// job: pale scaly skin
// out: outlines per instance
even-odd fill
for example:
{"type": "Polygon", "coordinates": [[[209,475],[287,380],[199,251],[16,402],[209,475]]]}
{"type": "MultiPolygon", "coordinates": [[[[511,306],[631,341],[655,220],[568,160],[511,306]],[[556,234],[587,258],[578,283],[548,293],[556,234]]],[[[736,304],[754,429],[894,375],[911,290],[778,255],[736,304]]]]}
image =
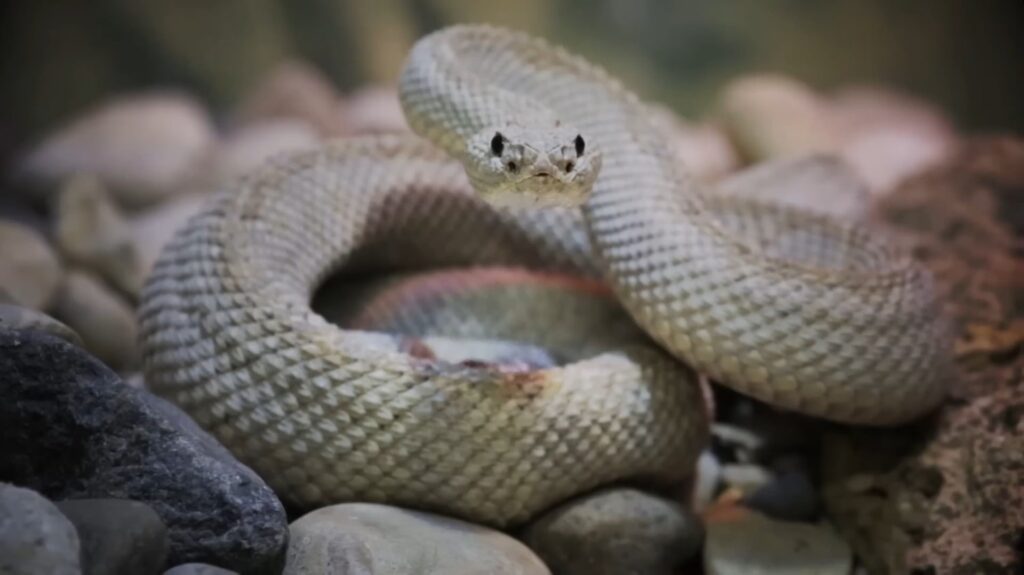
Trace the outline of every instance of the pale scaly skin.
{"type": "MultiPolygon", "coordinates": [[[[706,437],[707,417],[691,370],[644,338],[623,343],[612,334],[594,333],[589,345],[609,351],[555,368],[509,374],[494,366],[459,365],[419,356],[404,337],[338,328],[310,309],[311,295],[328,275],[482,264],[523,266],[604,279],[633,318],[672,354],[731,386],[782,407],[841,421],[882,424],[906,421],[934,407],[942,397],[946,346],[928,276],[859,228],[749,200],[704,200],[664,154],[665,147],[633,98],[597,69],[526,36],[485,27],[456,27],[419,42],[403,75],[402,96],[409,123],[467,165],[488,149],[467,143],[503,121],[515,137],[559,143],[575,131],[587,138],[590,169],[600,167],[592,195],[583,209],[495,210],[469,189],[465,171],[430,144],[409,137],[350,140],[283,157],[223,192],[165,248],[143,291],[140,319],[147,382],[158,392],[174,400],[293,504],[310,507],[343,501],[378,501],[439,511],[498,526],[519,524],[550,505],[603,483],[640,478],[668,484],[687,475],[706,437]],[[543,123],[560,122],[547,139],[543,123]]],[[[505,197],[518,191],[515,185],[495,185],[505,197]]],[[[587,193],[566,180],[570,196],[587,193]]],[[[476,175],[475,187],[494,184],[476,175]]]]}
{"type": "MultiPolygon", "coordinates": [[[[570,126],[601,152],[603,167],[583,210],[597,260],[621,303],[647,332],[680,359],[723,384],[777,406],[847,423],[894,424],[910,420],[934,408],[942,400],[950,370],[950,341],[930,274],[905,256],[882,248],[866,258],[841,256],[836,260],[872,263],[848,268],[810,266],[804,257],[788,258],[745,241],[712,215],[707,194],[671,158],[661,132],[650,125],[648,108],[606,74],[579,58],[525,35],[482,26],[461,26],[435,33],[417,42],[401,80],[400,97],[411,127],[469,165],[489,161],[462,144],[474,135],[513,123],[535,133],[554,123],[570,126]]],[[[828,252],[855,252],[854,244],[869,241],[869,231],[781,207],[773,210],[783,229],[816,229],[794,245],[802,253],[822,253],[814,246],[802,247],[808,241],[830,237],[828,252]]],[[[758,217],[766,208],[736,210],[758,217]]]]}
{"type": "Polygon", "coordinates": [[[543,212],[518,217],[494,211],[473,195],[460,168],[427,144],[406,137],[347,141],[287,157],[262,169],[222,195],[167,245],[144,290],[141,317],[147,383],[182,407],[288,500],[305,508],[343,501],[375,501],[434,510],[501,527],[521,523],[541,510],[580,491],[620,479],[647,478],[664,484],[686,477],[706,437],[707,421],[693,373],[647,340],[620,341],[614,333],[596,333],[589,344],[605,351],[560,367],[526,372],[447,363],[425,357],[404,337],[340,329],[309,309],[312,290],[332,271],[354,272],[480,264],[516,265],[593,274],[580,217],[572,212],[543,212]]]}

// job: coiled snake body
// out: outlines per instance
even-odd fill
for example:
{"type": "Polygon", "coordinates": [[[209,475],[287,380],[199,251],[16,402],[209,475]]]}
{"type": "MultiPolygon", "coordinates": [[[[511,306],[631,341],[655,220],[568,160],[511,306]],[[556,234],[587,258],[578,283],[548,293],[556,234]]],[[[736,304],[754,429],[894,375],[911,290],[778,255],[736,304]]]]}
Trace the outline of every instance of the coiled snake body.
{"type": "MultiPolygon", "coordinates": [[[[144,290],[140,319],[147,380],[155,390],[176,402],[289,500],[304,507],[358,499],[433,509],[492,525],[516,525],[553,503],[600,484],[637,477],[669,482],[689,474],[709,423],[691,367],[730,387],[785,409],[851,423],[896,424],[932,409],[942,398],[947,345],[929,275],[859,226],[763,202],[708,195],[682,173],[638,100],[601,71],[561,50],[521,34],[484,26],[458,26],[428,35],[413,48],[399,88],[408,122],[432,144],[414,137],[359,138],[277,159],[219,195],[167,245],[144,290]],[[602,279],[628,314],[650,336],[589,325],[585,344],[561,366],[532,370],[438,359],[409,337],[337,327],[310,309],[312,294],[329,275],[488,264],[516,266],[602,279]],[[498,208],[493,203],[565,203],[566,207],[498,208]]],[[[536,315],[537,330],[555,330],[546,314],[536,315]]]]}

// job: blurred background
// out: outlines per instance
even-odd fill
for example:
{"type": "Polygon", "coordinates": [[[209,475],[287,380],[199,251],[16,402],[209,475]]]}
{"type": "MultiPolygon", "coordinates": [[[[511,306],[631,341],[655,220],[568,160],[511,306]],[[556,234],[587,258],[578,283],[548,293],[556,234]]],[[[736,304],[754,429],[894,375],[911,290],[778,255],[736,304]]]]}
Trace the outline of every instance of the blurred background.
{"type": "Polygon", "coordinates": [[[523,29],[557,41],[610,69],[646,98],[660,100],[685,117],[705,115],[726,81],[750,71],[780,71],[822,90],[848,83],[879,83],[919,96],[943,108],[960,130],[1024,130],[1024,3],[1020,0],[901,0],[731,0],[508,0],[502,3],[473,0],[97,0],[50,0],[43,2],[4,2],[0,19],[2,51],[0,143],[6,152],[31,142],[56,125],[113,94],[154,87],[180,87],[199,97],[216,118],[236,103],[282,61],[300,59],[317,67],[341,93],[369,83],[391,83],[412,41],[429,30],[458,21],[490,22],[523,29]]]}

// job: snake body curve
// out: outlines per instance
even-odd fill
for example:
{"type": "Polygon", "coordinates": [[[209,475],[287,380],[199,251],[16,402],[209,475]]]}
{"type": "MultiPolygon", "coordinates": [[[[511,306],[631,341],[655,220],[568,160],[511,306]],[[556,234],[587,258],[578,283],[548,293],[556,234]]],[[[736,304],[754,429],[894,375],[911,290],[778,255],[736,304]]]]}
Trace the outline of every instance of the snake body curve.
{"type": "Polygon", "coordinates": [[[495,525],[516,525],[559,500],[601,484],[635,477],[671,482],[687,475],[706,435],[707,417],[690,366],[733,388],[783,408],[844,422],[875,424],[903,423],[933,408],[943,397],[948,345],[928,274],[856,225],[751,200],[716,199],[706,194],[674,164],[638,100],[603,72],[566,52],[521,34],[484,26],[458,26],[431,34],[415,45],[403,74],[400,94],[411,126],[433,143],[410,137],[351,139],[278,159],[221,193],[166,246],[143,292],[140,320],[147,380],[153,389],[176,402],[292,503],[308,506],[351,500],[380,501],[432,509],[495,525]],[[310,309],[312,293],[329,275],[486,264],[522,266],[604,279],[627,312],[653,339],[591,341],[597,355],[557,367],[525,372],[438,360],[402,336],[338,328],[310,309]],[[602,151],[602,168],[583,209],[500,210],[479,199],[454,157],[466,154],[468,138],[489,125],[510,125],[522,120],[570,124],[602,151]]]}

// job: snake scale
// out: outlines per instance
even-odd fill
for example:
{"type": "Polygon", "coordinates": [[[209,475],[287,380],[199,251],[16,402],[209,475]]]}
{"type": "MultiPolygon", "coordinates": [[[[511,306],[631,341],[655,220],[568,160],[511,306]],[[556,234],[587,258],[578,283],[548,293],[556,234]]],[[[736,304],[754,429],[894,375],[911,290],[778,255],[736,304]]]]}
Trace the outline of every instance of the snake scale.
{"type": "MultiPolygon", "coordinates": [[[[497,526],[517,525],[558,501],[602,484],[631,479],[670,483],[690,474],[709,427],[695,371],[774,406],[845,423],[886,425],[908,421],[936,407],[944,393],[949,348],[930,275],[861,225],[755,199],[712,195],[686,176],[638,99],[602,70],[540,39],[491,26],[459,25],[428,34],[413,47],[399,81],[403,111],[417,135],[349,138],[276,159],[218,193],[166,246],[145,287],[139,312],[147,381],[155,391],[175,401],[291,503],[308,507],[343,501],[377,501],[438,511],[497,526]],[[311,298],[327,277],[487,265],[602,280],[635,330],[588,328],[578,353],[558,365],[514,370],[497,363],[446,360],[413,336],[338,326],[311,309],[311,298]]],[[[528,317],[541,332],[555,329],[546,313],[528,317]]]]}

